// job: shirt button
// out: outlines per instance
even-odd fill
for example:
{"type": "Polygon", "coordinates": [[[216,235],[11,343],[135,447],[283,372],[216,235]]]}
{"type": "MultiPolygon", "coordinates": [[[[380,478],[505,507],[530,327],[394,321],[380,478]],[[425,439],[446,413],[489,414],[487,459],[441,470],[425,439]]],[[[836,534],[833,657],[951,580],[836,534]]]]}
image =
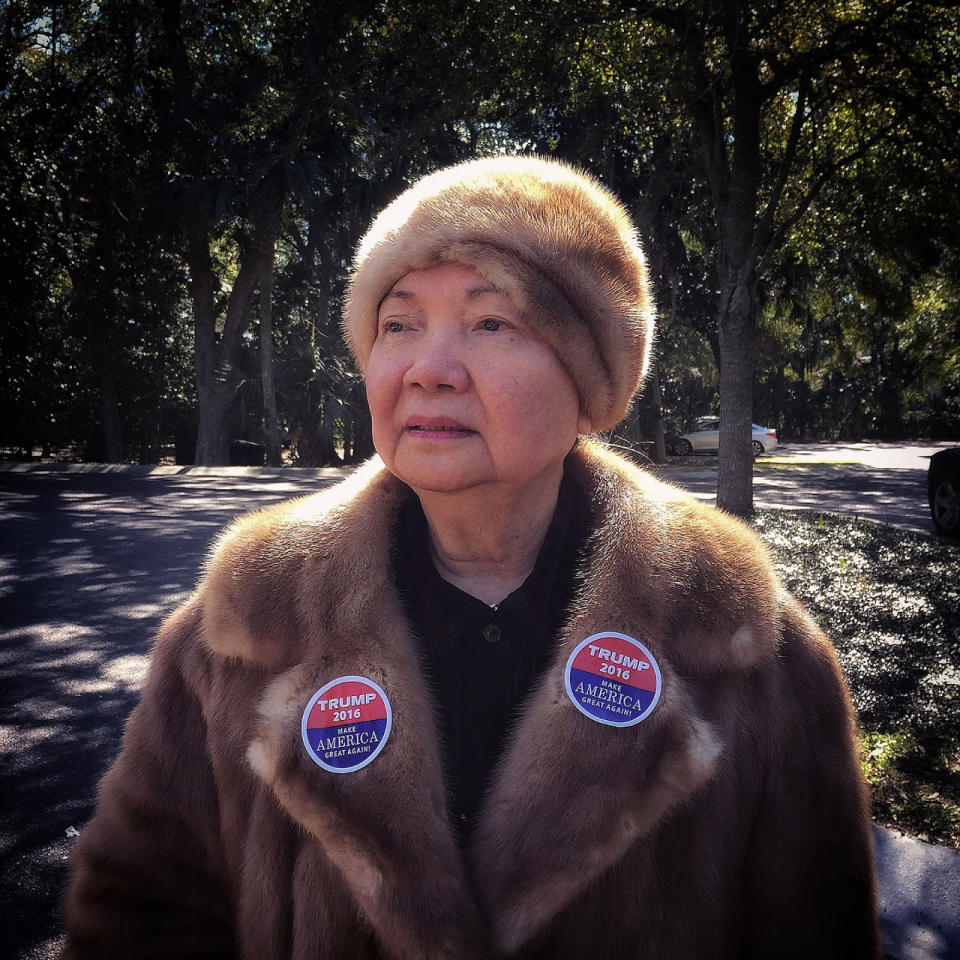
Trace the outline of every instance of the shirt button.
{"type": "Polygon", "coordinates": [[[488,624],[483,630],[483,636],[486,641],[490,643],[497,643],[501,638],[501,630],[496,624],[488,624]]]}

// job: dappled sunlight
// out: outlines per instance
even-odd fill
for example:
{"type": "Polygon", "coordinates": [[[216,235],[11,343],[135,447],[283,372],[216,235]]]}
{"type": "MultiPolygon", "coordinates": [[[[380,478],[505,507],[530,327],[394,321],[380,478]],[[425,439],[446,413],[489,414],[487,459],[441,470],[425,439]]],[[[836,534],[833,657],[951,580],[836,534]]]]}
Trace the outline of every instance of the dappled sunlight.
{"type": "Polygon", "coordinates": [[[774,555],[775,564],[787,587],[803,601],[834,643],[863,724],[884,731],[905,723],[954,729],[960,736],[960,686],[956,681],[960,667],[960,577],[960,545],[890,527],[844,519],[828,514],[776,511],[757,514],[754,524],[774,555]]]}
{"type": "Polygon", "coordinates": [[[872,643],[877,646],[894,647],[904,647],[908,642],[906,638],[900,635],[892,633],[880,631],[872,635],[872,643]]]}
{"type": "Polygon", "coordinates": [[[104,678],[112,684],[125,686],[132,691],[138,691],[146,675],[150,661],[149,657],[145,655],[130,654],[115,659],[106,665],[103,672],[104,678]]]}
{"type": "MultiPolygon", "coordinates": [[[[66,670],[92,666],[96,666],[102,659],[100,652],[90,649],[71,649],[67,644],[62,645],[66,652],[58,656],[45,655],[43,661],[43,670],[66,670]]],[[[55,642],[51,641],[46,645],[53,646],[55,642]]]]}
{"type": "MultiPolygon", "coordinates": [[[[101,677],[97,677],[84,680],[78,681],[73,684],[73,693],[83,695],[108,693],[114,689],[117,685],[115,681],[101,677]]],[[[135,693],[137,688],[133,688],[135,693]]]]}
{"type": "Polygon", "coordinates": [[[814,468],[804,471],[802,486],[791,472],[776,469],[756,471],[754,475],[754,496],[756,505],[778,507],[788,502],[792,508],[834,512],[878,521],[906,523],[919,529],[932,529],[926,495],[926,472],[918,469],[893,470],[856,465],[842,470],[826,467],[814,468]]]}
{"type": "Polygon", "coordinates": [[[85,472],[71,475],[0,473],[0,672],[0,890],[12,893],[30,914],[54,916],[73,840],[64,834],[69,826],[81,830],[92,812],[97,783],[119,750],[125,719],[134,706],[147,671],[153,637],[162,620],[190,595],[212,540],[236,515],[290,496],[308,494],[325,484],[315,478],[231,477],[169,474],[133,476],[121,473],[85,472]]]}
{"type": "MultiPolygon", "coordinates": [[[[56,727],[38,727],[26,728],[22,726],[10,724],[0,724],[0,753],[9,753],[18,752],[33,748],[45,740],[60,735],[56,727]]],[[[12,837],[7,837],[5,842],[0,835],[0,843],[12,841],[12,837]]]]}
{"type": "Polygon", "coordinates": [[[98,562],[80,557],[71,557],[69,558],[51,558],[49,564],[52,574],[59,577],[66,576],[84,576],[89,574],[100,573],[103,569],[103,565],[98,562]]]}
{"type": "Polygon", "coordinates": [[[770,548],[785,584],[802,601],[833,642],[859,714],[865,773],[871,786],[875,820],[931,841],[960,848],[960,628],[960,543],[832,514],[791,511],[758,511],[753,524],[770,548]]]}
{"type": "MultiPolygon", "coordinates": [[[[34,720],[47,726],[70,722],[69,721],[73,713],[73,705],[67,700],[59,699],[52,695],[26,698],[20,703],[20,711],[21,729],[24,729],[28,720],[34,720]]],[[[36,728],[34,728],[30,733],[36,732],[36,728]]]]}

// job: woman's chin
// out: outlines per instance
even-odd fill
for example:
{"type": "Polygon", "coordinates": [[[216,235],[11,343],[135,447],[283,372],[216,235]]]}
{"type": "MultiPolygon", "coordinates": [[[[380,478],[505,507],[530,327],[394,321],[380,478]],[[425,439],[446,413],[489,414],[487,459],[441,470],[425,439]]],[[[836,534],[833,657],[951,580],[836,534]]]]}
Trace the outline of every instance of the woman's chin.
{"type": "Polygon", "coordinates": [[[417,492],[432,492],[449,494],[467,490],[496,479],[491,465],[481,450],[459,441],[417,445],[417,449],[412,449],[413,445],[401,445],[387,466],[394,474],[417,492]]]}
{"type": "Polygon", "coordinates": [[[390,471],[418,493],[458,493],[490,482],[495,479],[482,458],[465,456],[398,456],[393,462],[387,464],[390,471]]]}
{"type": "Polygon", "coordinates": [[[485,477],[477,470],[440,469],[426,467],[419,469],[393,471],[400,479],[418,493],[454,494],[470,490],[489,482],[491,478],[485,477]]]}

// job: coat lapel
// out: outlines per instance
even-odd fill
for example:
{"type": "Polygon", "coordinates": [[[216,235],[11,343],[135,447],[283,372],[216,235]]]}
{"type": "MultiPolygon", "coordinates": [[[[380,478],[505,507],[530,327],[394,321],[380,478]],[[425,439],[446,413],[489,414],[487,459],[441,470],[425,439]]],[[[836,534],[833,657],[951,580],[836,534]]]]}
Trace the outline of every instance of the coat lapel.
{"type": "Polygon", "coordinates": [[[486,798],[470,857],[494,946],[503,955],[513,954],[713,776],[724,747],[719,733],[698,714],[689,680],[745,670],[776,653],[778,588],[749,534],[739,525],[592,446],[572,466],[593,501],[594,525],[591,554],[573,607],[575,614],[562,633],[554,663],[528,701],[486,798]],[[649,648],[661,668],[661,696],[652,712],[635,726],[619,728],[601,724],[577,710],[567,693],[563,679],[567,660],[581,640],[608,631],[629,635],[649,648]]]}
{"type": "Polygon", "coordinates": [[[486,800],[470,855],[495,947],[506,956],[514,953],[659,823],[712,776],[721,750],[720,741],[709,725],[697,716],[682,683],[667,660],[657,656],[662,678],[661,696],[651,715],[635,726],[619,728],[595,722],[575,708],[564,687],[564,666],[579,640],[610,629],[638,638],[656,655],[657,644],[634,624],[597,615],[578,619],[569,629],[555,664],[530,700],[486,800]]]}
{"type": "Polygon", "coordinates": [[[431,701],[398,597],[390,579],[389,545],[390,519],[405,491],[390,479],[379,477],[336,522],[335,531],[326,533],[342,541],[343,549],[309,553],[297,582],[298,628],[303,634],[304,659],[277,676],[262,696],[256,733],[247,754],[253,769],[270,787],[287,813],[321,846],[375,932],[384,956],[401,960],[409,958],[470,958],[483,956],[481,923],[447,817],[440,757],[431,701]],[[381,686],[392,707],[392,728],[383,749],[369,764],[353,772],[336,774],[322,768],[311,758],[301,736],[301,718],[313,695],[330,681],[349,676],[363,677],[381,686]]]}
{"type": "Polygon", "coordinates": [[[394,958],[468,958],[481,956],[481,926],[447,819],[440,761],[429,700],[415,664],[392,655],[396,639],[367,635],[354,656],[302,664],[280,675],[266,691],[256,736],[247,754],[253,768],[270,787],[285,810],[320,846],[339,871],[358,908],[375,930],[384,956],[394,958]],[[337,774],[323,769],[312,760],[300,736],[301,716],[314,693],[331,680],[344,676],[362,676],[374,681],[384,690],[392,706],[393,726],[383,750],[366,766],[351,773],[337,774]]]}

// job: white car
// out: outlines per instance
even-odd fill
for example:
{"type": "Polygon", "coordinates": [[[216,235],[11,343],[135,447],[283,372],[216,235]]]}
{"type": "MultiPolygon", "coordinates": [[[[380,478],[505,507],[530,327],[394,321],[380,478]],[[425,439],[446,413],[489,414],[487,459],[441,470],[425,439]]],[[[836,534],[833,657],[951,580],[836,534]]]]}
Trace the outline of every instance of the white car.
{"type": "MultiPolygon", "coordinates": [[[[719,447],[719,417],[701,417],[696,420],[696,429],[682,434],[674,439],[672,444],[674,452],[680,456],[698,452],[716,452],[719,447]]],[[[752,440],[754,456],[759,456],[775,450],[778,444],[776,430],[753,423],[752,428],[752,440]]]]}

